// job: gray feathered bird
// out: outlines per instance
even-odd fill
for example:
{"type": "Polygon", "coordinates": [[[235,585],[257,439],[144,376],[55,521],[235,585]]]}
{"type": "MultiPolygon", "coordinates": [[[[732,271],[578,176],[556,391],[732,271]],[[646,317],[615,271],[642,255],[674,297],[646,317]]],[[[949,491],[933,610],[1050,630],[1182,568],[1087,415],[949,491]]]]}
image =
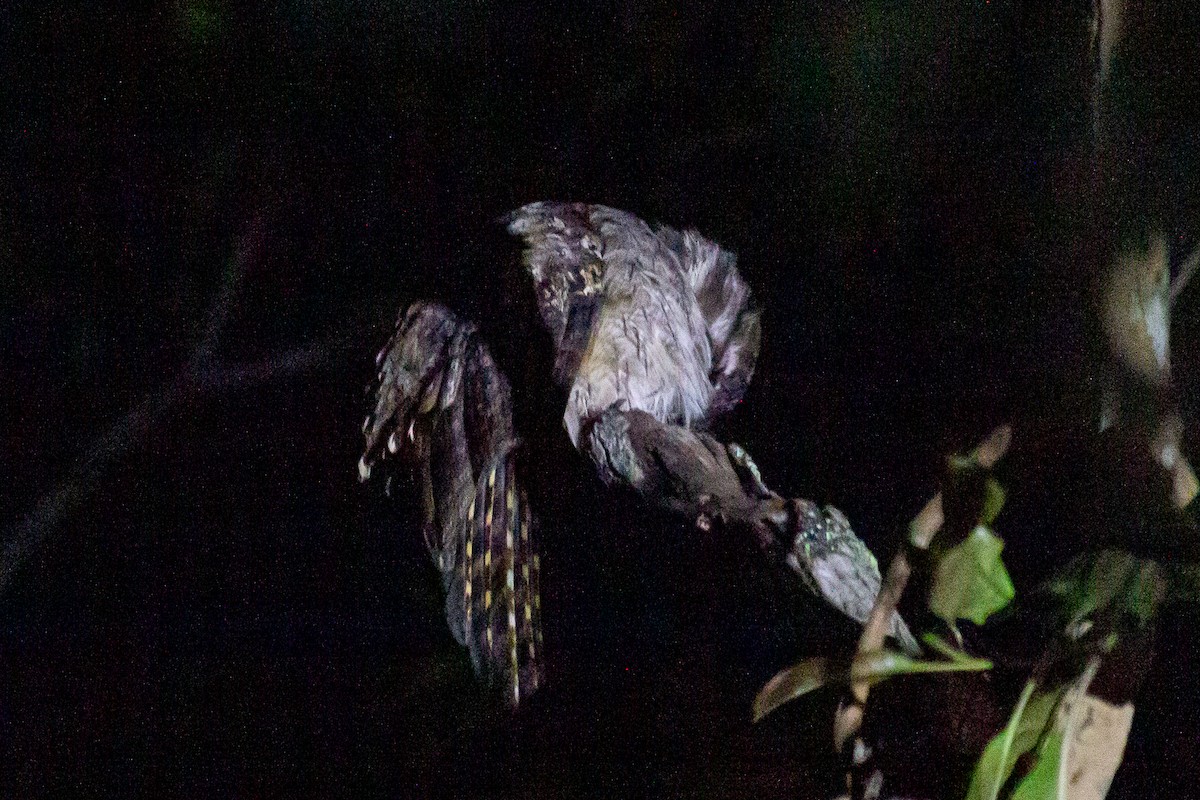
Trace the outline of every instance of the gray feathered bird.
{"type": "MultiPolygon", "coordinates": [[[[562,421],[572,444],[592,459],[603,474],[610,469],[607,433],[614,413],[649,414],[661,427],[702,428],[740,402],[753,373],[760,342],[759,314],[731,253],[693,231],[651,226],[629,213],[599,205],[542,202],[525,206],[507,217],[508,231],[524,240],[524,266],[535,287],[541,317],[555,344],[554,380],[568,392],[562,421]]],[[[374,409],[364,424],[365,448],[359,475],[365,481],[390,455],[403,456],[422,489],[426,541],[444,580],[447,620],[457,640],[467,647],[477,671],[515,705],[544,680],[535,521],[519,476],[510,387],[475,328],[442,306],[418,302],[401,314],[394,334],[379,355],[374,409]]],[[[859,622],[864,621],[881,581],[875,560],[835,508],[795,515],[786,537],[789,561],[815,592],[859,622]]],[[[750,458],[738,447],[733,460],[767,493],[750,458]]],[[[912,647],[911,637],[897,616],[894,633],[912,647]]]]}

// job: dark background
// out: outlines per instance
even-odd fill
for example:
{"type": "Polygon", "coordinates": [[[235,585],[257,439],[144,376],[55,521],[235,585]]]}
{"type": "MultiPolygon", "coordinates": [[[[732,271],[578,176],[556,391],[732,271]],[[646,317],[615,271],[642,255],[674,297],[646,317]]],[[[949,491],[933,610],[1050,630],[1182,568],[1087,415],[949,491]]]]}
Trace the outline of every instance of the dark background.
{"type": "MultiPolygon", "coordinates": [[[[521,203],[546,198],[598,201],[703,232],[734,250],[765,311],[763,356],[749,397],[730,427],[777,490],[839,505],[885,560],[899,531],[934,488],[945,453],[965,447],[999,421],[1016,421],[1026,514],[1001,527],[1020,588],[1078,538],[1065,513],[1047,509],[1077,465],[1071,439],[1091,395],[1087,301],[1098,240],[1130,220],[1164,230],[1179,261],[1195,241],[1197,12],[1133,3],[1126,55],[1114,71],[1108,190],[1092,184],[1087,3],[670,3],[274,2],[251,6],[207,0],[161,3],[0,5],[0,519],[6,530],[60,484],[88,445],[180,370],[201,337],[223,273],[246,236],[259,242],[218,353],[235,363],[334,338],[338,343],[317,368],[175,404],[105,470],[96,490],[22,565],[0,598],[0,792],[5,796],[587,796],[690,795],[763,798],[818,791],[832,696],[796,703],[753,729],[746,719],[755,688],[798,655],[847,645],[852,635],[734,547],[665,526],[621,539],[634,513],[596,494],[583,473],[552,476],[567,486],[550,521],[569,526],[572,512],[591,521],[558,536],[559,587],[546,590],[578,633],[575,667],[516,721],[491,711],[443,624],[438,583],[407,516],[354,474],[372,358],[403,301],[439,296],[500,335],[507,324],[492,291],[514,254],[495,233],[495,218],[521,203]]],[[[1167,618],[1115,796],[1195,794],[1196,653],[1188,619],[1167,618]]],[[[1186,419],[1195,418],[1195,291],[1177,310],[1175,368],[1186,419]]],[[[912,781],[952,786],[953,746],[914,735],[912,781]]]]}

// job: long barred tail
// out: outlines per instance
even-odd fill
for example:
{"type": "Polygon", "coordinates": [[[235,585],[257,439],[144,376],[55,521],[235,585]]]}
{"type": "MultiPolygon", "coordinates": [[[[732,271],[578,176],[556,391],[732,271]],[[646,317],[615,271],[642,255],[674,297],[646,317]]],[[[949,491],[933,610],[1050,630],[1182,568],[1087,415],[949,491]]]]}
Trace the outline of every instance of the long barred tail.
{"type": "Polygon", "coordinates": [[[511,389],[474,327],[440,305],[417,303],[401,314],[395,331],[379,356],[374,410],[364,424],[365,448],[359,469],[362,481],[379,471],[386,471],[389,490],[398,465],[416,475],[422,501],[425,541],[441,573],[446,595],[446,617],[456,641],[467,647],[475,670],[514,707],[544,682],[538,559],[534,538],[534,523],[525,491],[518,478],[518,447],[512,420],[511,389]]]}
{"type": "Polygon", "coordinates": [[[542,679],[541,662],[540,599],[537,588],[540,561],[533,549],[531,516],[526,495],[518,481],[512,452],[500,454],[479,482],[475,501],[469,512],[465,556],[448,586],[448,617],[462,620],[462,639],[469,648],[476,670],[490,683],[507,694],[506,700],[514,705],[537,688],[542,679]]]}

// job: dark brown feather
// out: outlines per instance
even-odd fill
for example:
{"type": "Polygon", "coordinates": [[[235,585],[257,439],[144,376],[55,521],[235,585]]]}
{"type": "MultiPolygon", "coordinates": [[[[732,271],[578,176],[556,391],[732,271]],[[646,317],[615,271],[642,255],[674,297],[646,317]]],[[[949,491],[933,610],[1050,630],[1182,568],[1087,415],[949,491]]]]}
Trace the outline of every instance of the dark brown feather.
{"type": "Polygon", "coordinates": [[[516,575],[537,575],[536,552],[527,532],[531,519],[517,475],[517,442],[513,428],[510,388],[475,329],[439,305],[415,304],[399,317],[396,331],[380,355],[375,409],[364,425],[365,448],[359,471],[364,480],[382,466],[393,472],[400,463],[416,473],[424,515],[423,533],[430,553],[442,574],[448,624],[456,639],[467,648],[476,671],[498,691],[507,704],[516,705],[542,682],[539,614],[524,615],[524,606],[537,592],[516,575]]]}

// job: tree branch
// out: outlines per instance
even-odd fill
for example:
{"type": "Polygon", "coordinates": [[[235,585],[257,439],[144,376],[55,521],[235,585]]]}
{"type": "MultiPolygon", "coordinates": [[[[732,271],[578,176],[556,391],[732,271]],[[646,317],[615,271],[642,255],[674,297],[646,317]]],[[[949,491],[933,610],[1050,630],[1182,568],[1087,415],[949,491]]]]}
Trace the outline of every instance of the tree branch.
{"type": "Polygon", "coordinates": [[[190,403],[222,395],[247,386],[313,369],[349,342],[347,336],[293,349],[253,363],[222,363],[215,355],[223,332],[235,306],[239,288],[264,239],[256,219],[249,234],[241,241],[208,317],[206,328],[193,354],[176,377],[146,397],[112,425],[85,449],[58,487],[43,497],[37,506],[8,531],[0,551],[0,596],[6,590],[18,568],[45,543],[48,536],[95,494],[108,470],[125,454],[142,442],[153,426],[190,403]]]}
{"type": "MultiPolygon", "coordinates": [[[[689,519],[705,531],[715,524],[751,538],[775,565],[790,568],[810,591],[859,624],[865,621],[880,588],[880,578],[876,562],[840,512],[831,507],[821,509],[809,500],[783,498],[765,486],[751,457],[738,445],[724,445],[707,434],[679,425],[661,423],[646,412],[609,409],[595,421],[585,438],[587,449],[604,482],[630,488],[648,502],[689,519]]],[[[907,651],[920,650],[898,614],[886,619],[887,633],[896,637],[907,651]]]]}

